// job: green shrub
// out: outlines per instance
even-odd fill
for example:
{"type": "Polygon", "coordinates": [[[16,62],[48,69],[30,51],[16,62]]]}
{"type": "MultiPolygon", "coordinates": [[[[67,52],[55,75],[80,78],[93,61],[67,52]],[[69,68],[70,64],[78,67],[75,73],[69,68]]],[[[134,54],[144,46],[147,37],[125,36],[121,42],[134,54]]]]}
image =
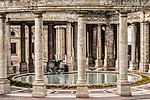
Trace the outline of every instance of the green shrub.
{"type": "MultiPolygon", "coordinates": [[[[32,87],[32,83],[23,82],[14,80],[12,78],[15,76],[11,76],[7,78],[10,80],[10,84],[15,86],[24,87],[31,88],[32,87]]],[[[146,75],[139,75],[142,77],[141,80],[135,81],[136,82],[131,82],[131,85],[137,85],[144,84],[150,82],[150,77],[146,75]]],[[[51,84],[45,86],[47,87],[45,88],[49,89],[56,88],[69,89],[74,88],[74,89],[78,87],[75,85],[49,85],[51,84]]],[[[93,85],[88,85],[88,88],[102,88],[115,87],[118,85],[114,84],[91,84],[93,85]]]]}

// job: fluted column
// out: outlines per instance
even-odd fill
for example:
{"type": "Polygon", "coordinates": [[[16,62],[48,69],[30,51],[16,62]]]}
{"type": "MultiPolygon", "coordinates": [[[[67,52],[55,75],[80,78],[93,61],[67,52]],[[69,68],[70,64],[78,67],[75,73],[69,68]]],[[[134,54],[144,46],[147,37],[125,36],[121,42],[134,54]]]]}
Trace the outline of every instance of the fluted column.
{"type": "Polygon", "coordinates": [[[66,28],[67,42],[67,64],[69,68],[69,71],[73,71],[73,65],[72,67],[71,62],[72,56],[71,58],[72,54],[72,27],[70,22],[68,22],[66,28]]]}
{"type": "Polygon", "coordinates": [[[119,79],[117,83],[117,93],[122,96],[129,96],[131,95],[130,84],[128,81],[127,77],[127,73],[128,59],[128,43],[127,28],[127,13],[119,13],[119,26],[120,24],[119,31],[119,79]]]}
{"type": "Polygon", "coordinates": [[[5,33],[5,15],[1,13],[0,16],[0,94],[7,94],[11,92],[10,87],[10,82],[11,81],[7,80],[7,54],[6,49],[7,51],[7,46],[9,39],[7,42],[6,38],[6,34],[9,35],[7,34],[9,33],[5,33]]]}
{"type": "Polygon", "coordinates": [[[86,82],[86,48],[85,50],[86,46],[86,25],[84,21],[84,18],[82,17],[78,17],[78,37],[77,41],[78,41],[77,47],[78,46],[77,54],[78,60],[77,58],[78,62],[78,73],[77,88],[76,97],[88,97],[88,94],[86,82]]]}
{"type": "Polygon", "coordinates": [[[147,72],[149,69],[149,23],[147,22],[141,22],[140,25],[140,59],[139,70],[142,72],[147,72]]]}
{"type": "Polygon", "coordinates": [[[137,69],[138,65],[136,61],[136,33],[137,29],[136,31],[136,25],[134,23],[130,26],[132,27],[132,31],[131,35],[132,33],[132,38],[131,43],[132,41],[131,46],[131,58],[129,70],[133,70],[137,69]]]}
{"type": "MultiPolygon", "coordinates": [[[[47,68],[51,67],[53,67],[53,64],[54,63],[50,62],[50,60],[54,60],[53,57],[54,56],[53,51],[54,51],[53,48],[54,50],[53,43],[53,27],[54,29],[53,24],[48,24],[48,55],[47,68]]],[[[48,70],[49,69],[47,69],[47,70],[48,70]]]]}
{"type": "Polygon", "coordinates": [[[11,34],[10,29],[10,25],[9,18],[6,22],[6,33],[5,37],[6,41],[4,42],[7,44],[4,44],[8,46],[6,46],[7,48],[6,47],[7,59],[6,57],[7,60],[7,72],[8,76],[12,75],[13,73],[13,67],[11,63],[11,36],[10,32],[11,34]]]}
{"type": "Polygon", "coordinates": [[[33,85],[33,89],[32,96],[35,97],[44,97],[46,94],[46,85],[44,81],[43,74],[43,69],[42,65],[43,67],[42,62],[43,58],[42,49],[43,51],[42,47],[44,46],[42,44],[43,40],[42,42],[43,27],[42,13],[40,12],[34,14],[35,16],[35,79],[33,85]]]}
{"type": "Polygon", "coordinates": [[[63,26],[57,26],[56,29],[56,44],[57,48],[56,49],[57,53],[56,56],[57,54],[56,59],[59,60],[65,60],[65,27],[63,26]]]}
{"type": "Polygon", "coordinates": [[[108,45],[108,53],[109,51],[108,56],[109,60],[108,58],[109,62],[109,67],[115,67],[115,63],[114,50],[114,25],[109,25],[109,29],[108,38],[109,38],[108,43],[109,47],[108,45]]]}
{"type": "Polygon", "coordinates": [[[78,29],[78,24],[76,23],[74,23],[73,32],[73,42],[74,46],[72,50],[74,51],[72,51],[73,53],[73,57],[74,61],[71,62],[73,62],[74,70],[77,70],[77,43],[78,29]]]}
{"type": "Polygon", "coordinates": [[[21,26],[21,56],[20,69],[20,73],[26,73],[27,72],[27,68],[26,57],[26,52],[25,39],[25,23],[22,23],[21,26]]]}
{"type": "Polygon", "coordinates": [[[105,33],[105,47],[104,45],[105,49],[105,51],[104,54],[105,52],[104,57],[104,68],[106,71],[109,64],[108,63],[108,35],[109,25],[106,25],[106,26],[105,30],[106,28],[105,33]]]}
{"type": "Polygon", "coordinates": [[[29,64],[28,65],[30,74],[31,73],[33,73],[35,69],[34,68],[33,60],[32,55],[32,34],[33,36],[32,29],[32,25],[28,25],[29,31],[29,64]]]}
{"type": "Polygon", "coordinates": [[[105,40],[105,52],[104,67],[105,71],[106,70],[110,68],[114,67],[115,63],[114,54],[114,35],[113,31],[114,33],[113,29],[113,25],[108,25],[110,24],[106,25],[105,40]]]}
{"type": "Polygon", "coordinates": [[[119,70],[119,23],[117,26],[117,58],[115,64],[116,62],[115,66],[116,70],[119,70]]]}
{"type": "Polygon", "coordinates": [[[101,26],[102,25],[98,24],[97,29],[97,58],[95,67],[99,68],[97,67],[103,67],[102,54],[102,45],[101,34],[102,36],[101,31],[101,26]]]}
{"type": "Polygon", "coordinates": [[[88,66],[89,66],[93,63],[92,52],[92,37],[93,39],[92,34],[93,29],[91,25],[90,24],[87,28],[87,63],[86,61],[87,65],[88,66]]]}

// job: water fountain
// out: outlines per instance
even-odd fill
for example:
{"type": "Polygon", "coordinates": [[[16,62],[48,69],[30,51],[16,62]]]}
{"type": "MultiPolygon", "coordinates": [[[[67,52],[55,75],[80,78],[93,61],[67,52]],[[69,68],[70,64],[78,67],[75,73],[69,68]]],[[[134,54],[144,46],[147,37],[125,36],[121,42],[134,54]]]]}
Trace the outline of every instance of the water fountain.
{"type": "Polygon", "coordinates": [[[64,60],[51,60],[48,62],[52,62],[54,66],[48,67],[47,68],[47,73],[57,73],[64,72],[64,69],[62,68],[60,68],[60,63],[64,60]]]}

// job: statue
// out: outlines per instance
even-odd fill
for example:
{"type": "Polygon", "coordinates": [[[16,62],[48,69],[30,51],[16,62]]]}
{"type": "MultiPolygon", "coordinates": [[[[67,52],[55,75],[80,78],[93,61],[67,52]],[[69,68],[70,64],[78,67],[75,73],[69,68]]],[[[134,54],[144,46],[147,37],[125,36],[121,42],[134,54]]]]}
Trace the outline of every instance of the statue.
{"type": "Polygon", "coordinates": [[[49,68],[47,66],[47,72],[55,73],[59,73],[64,71],[63,68],[60,68],[60,63],[64,60],[50,60],[49,62],[55,63],[53,64],[55,65],[49,68]]]}

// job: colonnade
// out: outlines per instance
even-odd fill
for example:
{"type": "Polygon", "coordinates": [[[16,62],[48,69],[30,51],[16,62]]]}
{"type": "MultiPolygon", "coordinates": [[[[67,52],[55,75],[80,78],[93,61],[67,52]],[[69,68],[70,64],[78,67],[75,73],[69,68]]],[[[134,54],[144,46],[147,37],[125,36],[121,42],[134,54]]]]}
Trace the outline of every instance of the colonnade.
{"type": "MultiPolygon", "coordinates": [[[[54,24],[48,24],[48,33],[52,34],[48,34],[48,66],[50,65],[49,60],[52,60],[54,57],[58,60],[65,60],[66,58],[66,63],[69,67],[69,71],[72,71],[76,68],[73,66],[77,66],[78,71],[77,90],[76,97],[88,97],[88,90],[86,82],[86,66],[91,63],[87,63],[93,58],[89,58],[92,56],[91,49],[91,43],[87,43],[87,40],[90,39],[88,35],[92,35],[87,33],[86,29],[87,25],[86,21],[84,19],[84,15],[78,15],[78,23],[75,23],[73,28],[71,22],[68,22],[66,26],[66,33],[65,31],[65,27],[56,27],[56,35],[53,34],[54,30],[54,24]],[[56,47],[54,47],[53,41],[56,41],[56,47]],[[55,36],[56,40],[53,40],[55,36]],[[65,38],[66,40],[68,42],[65,42],[65,38]],[[53,47],[56,51],[52,49],[53,47]]],[[[103,24],[97,24],[97,40],[95,43],[97,44],[96,49],[96,55],[97,53],[95,64],[95,68],[104,67],[104,69],[108,69],[108,67],[113,67],[119,70],[119,78],[117,86],[117,93],[123,96],[127,96],[131,95],[130,84],[127,79],[128,55],[128,45],[127,26],[128,28],[127,19],[127,12],[119,12],[119,25],[116,25],[117,43],[117,48],[115,48],[115,37],[113,27],[114,29],[114,25],[106,24],[104,29],[102,31],[103,24]],[[103,31],[105,32],[105,41],[103,44],[102,35],[103,31]],[[104,59],[102,59],[102,51],[104,54],[104,59]]],[[[46,94],[46,85],[43,78],[43,48],[43,33],[43,21],[42,12],[34,12],[35,18],[35,38],[34,42],[35,46],[34,45],[35,51],[35,67],[33,64],[31,42],[32,44],[32,25],[27,27],[29,27],[29,48],[30,46],[29,53],[29,72],[33,72],[35,69],[35,80],[33,84],[33,88],[32,97],[44,97],[46,94]]],[[[6,41],[6,36],[10,40],[10,35],[8,35],[9,31],[9,25],[7,22],[6,27],[7,30],[5,34],[5,15],[0,13],[0,46],[1,44],[0,53],[0,94],[10,93],[10,85],[7,79],[7,68],[10,64],[10,50],[10,42],[11,41],[6,41]]],[[[149,71],[149,22],[141,22],[140,25],[140,59],[139,70],[143,72],[149,71]]],[[[27,72],[27,66],[25,52],[25,26],[24,22],[21,26],[21,53],[20,72],[27,72]]],[[[132,22],[132,48],[131,52],[132,52],[130,65],[131,65],[129,69],[132,70],[138,69],[138,65],[136,61],[136,37],[136,25],[132,22]]],[[[12,69],[9,66],[8,71],[12,69]]]]}

